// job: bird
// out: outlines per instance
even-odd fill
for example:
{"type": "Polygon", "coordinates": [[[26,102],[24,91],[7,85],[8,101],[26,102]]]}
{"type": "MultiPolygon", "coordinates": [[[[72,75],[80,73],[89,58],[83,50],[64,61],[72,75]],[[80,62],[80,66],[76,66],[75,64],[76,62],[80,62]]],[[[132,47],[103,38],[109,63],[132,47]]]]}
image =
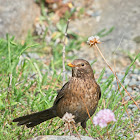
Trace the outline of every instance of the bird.
{"type": "Polygon", "coordinates": [[[93,115],[98,105],[99,100],[101,97],[101,92],[100,87],[97,83],[94,76],[93,70],[90,65],[89,62],[83,59],[75,59],[72,63],[68,63],[68,66],[72,68],[72,75],[69,81],[64,84],[62,88],[58,91],[58,93],[52,107],[48,109],[38,112],[30,114],[25,116],[19,117],[14,119],[13,122],[18,122],[17,126],[18,125],[26,125],[28,128],[33,127],[43,122],[53,118],[58,117],[62,118],[65,114],[66,113],[71,113],[74,117],[75,124],[76,123],[81,123],[81,125],[85,130],[86,128],[86,122],[89,118],[89,117],[93,115]]]}

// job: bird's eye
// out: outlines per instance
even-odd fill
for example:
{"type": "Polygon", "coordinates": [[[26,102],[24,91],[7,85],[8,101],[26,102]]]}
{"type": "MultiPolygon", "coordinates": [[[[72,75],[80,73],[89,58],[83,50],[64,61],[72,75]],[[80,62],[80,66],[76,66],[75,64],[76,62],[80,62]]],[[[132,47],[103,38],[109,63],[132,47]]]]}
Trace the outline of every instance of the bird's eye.
{"type": "Polygon", "coordinates": [[[81,66],[84,66],[84,64],[81,64],[81,66]]]}

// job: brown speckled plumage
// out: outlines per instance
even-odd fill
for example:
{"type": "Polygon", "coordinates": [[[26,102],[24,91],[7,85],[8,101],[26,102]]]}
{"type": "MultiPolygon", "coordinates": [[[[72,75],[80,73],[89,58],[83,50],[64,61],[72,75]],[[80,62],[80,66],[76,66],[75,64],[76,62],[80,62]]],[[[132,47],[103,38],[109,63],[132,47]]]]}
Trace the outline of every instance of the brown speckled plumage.
{"type": "Polygon", "coordinates": [[[25,116],[17,118],[12,121],[17,122],[19,122],[18,125],[24,125],[24,124],[28,127],[32,127],[41,123],[45,121],[58,116],[58,117],[62,118],[66,112],[70,113],[76,117],[74,119],[76,123],[81,122],[81,126],[86,129],[86,121],[89,119],[86,108],[87,106],[90,116],[92,116],[96,109],[98,104],[98,102],[101,96],[100,86],[96,83],[94,76],[93,71],[90,65],[86,60],[80,59],[76,59],[69,66],[72,67],[72,76],[70,80],[66,83],[58,93],[58,94],[54,102],[53,107],[43,111],[35,113],[25,116]],[[86,104],[86,107],[84,103],[83,102],[83,98],[86,104]]]}

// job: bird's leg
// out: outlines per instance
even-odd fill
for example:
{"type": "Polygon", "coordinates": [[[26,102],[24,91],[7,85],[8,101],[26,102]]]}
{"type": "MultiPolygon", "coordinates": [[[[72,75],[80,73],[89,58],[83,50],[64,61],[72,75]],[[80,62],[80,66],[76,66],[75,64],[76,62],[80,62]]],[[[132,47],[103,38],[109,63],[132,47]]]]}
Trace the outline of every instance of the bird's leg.
{"type": "Polygon", "coordinates": [[[83,128],[89,137],[92,137],[88,132],[86,128],[83,128]]]}
{"type": "Polygon", "coordinates": [[[81,138],[76,128],[74,123],[72,123],[73,127],[77,134],[80,140],[81,140],[81,138]]]}
{"type": "Polygon", "coordinates": [[[92,137],[88,132],[86,128],[86,121],[82,122],[81,125],[82,127],[89,136],[92,137]]]}

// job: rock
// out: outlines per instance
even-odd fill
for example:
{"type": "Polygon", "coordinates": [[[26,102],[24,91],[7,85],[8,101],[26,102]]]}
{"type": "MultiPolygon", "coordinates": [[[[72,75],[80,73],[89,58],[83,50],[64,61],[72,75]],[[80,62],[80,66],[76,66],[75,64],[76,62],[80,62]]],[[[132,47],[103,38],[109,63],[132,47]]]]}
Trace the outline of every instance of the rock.
{"type": "Polygon", "coordinates": [[[23,39],[27,36],[28,30],[32,30],[34,22],[35,22],[36,16],[37,18],[40,14],[40,10],[36,3],[35,5],[35,3],[34,0],[4,0],[6,1],[0,0],[0,37],[5,37],[6,33],[10,34],[11,35],[16,37],[16,39],[23,39]]]}
{"type": "Polygon", "coordinates": [[[140,75],[137,76],[138,81],[140,81],[140,75]]]}
{"type": "Polygon", "coordinates": [[[137,82],[136,79],[132,79],[129,83],[129,86],[135,86],[137,82]]]}
{"type": "Polygon", "coordinates": [[[124,84],[127,85],[129,84],[130,80],[131,79],[127,78],[124,80],[124,84]]]}
{"type": "MultiPolygon", "coordinates": [[[[34,138],[30,139],[31,140],[79,140],[79,139],[78,135],[77,137],[73,136],[59,136],[49,135],[47,136],[38,136],[34,138]]],[[[82,140],[96,140],[92,138],[87,136],[80,136],[82,140]]]]}
{"type": "Polygon", "coordinates": [[[134,89],[137,93],[138,92],[140,91],[140,89],[139,89],[136,87],[134,87],[134,89]]]}
{"type": "Polygon", "coordinates": [[[127,107],[131,109],[136,108],[136,105],[133,105],[131,104],[127,107]]]}
{"type": "Polygon", "coordinates": [[[140,85],[140,81],[137,81],[136,84],[136,86],[139,86],[140,85]]]}
{"type": "Polygon", "coordinates": [[[138,109],[139,108],[135,107],[131,110],[134,112],[138,110],[138,109]]]}
{"type": "Polygon", "coordinates": [[[140,72],[140,70],[136,69],[134,70],[134,74],[139,74],[140,72]]]}
{"type": "Polygon", "coordinates": [[[126,101],[130,100],[130,96],[126,96],[125,98],[124,96],[125,101],[126,101]]]}
{"type": "Polygon", "coordinates": [[[130,92],[132,92],[132,88],[131,87],[127,87],[127,91],[130,92]]]}
{"type": "MultiPolygon", "coordinates": [[[[133,79],[137,79],[138,77],[138,72],[137,74],[133,74],[132,77],[133,79]]],[[[135,70],[137,70],[136,68],[135,70]]]]}
{"type": "Polygon", "coordinates": [[[118,74],[117,75],[117,76],[119,80],[123,80],[121,79],[125,76],[124,75],[120,73],[118,74]]]}

